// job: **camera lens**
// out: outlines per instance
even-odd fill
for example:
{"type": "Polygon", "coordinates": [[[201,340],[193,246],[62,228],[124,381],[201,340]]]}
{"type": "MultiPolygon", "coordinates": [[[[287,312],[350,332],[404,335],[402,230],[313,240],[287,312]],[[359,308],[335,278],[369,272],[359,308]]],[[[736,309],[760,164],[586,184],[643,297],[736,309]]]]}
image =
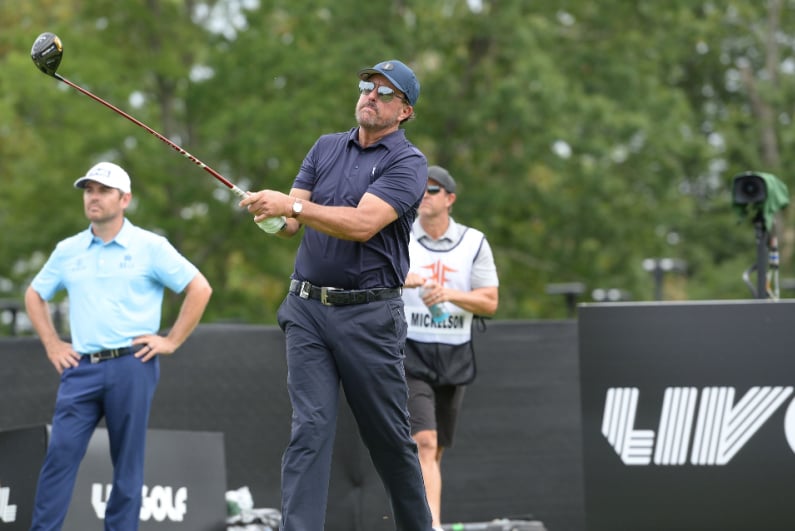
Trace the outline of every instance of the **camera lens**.
{"type": "Polygon", "coordinates": [[[758,183],[754,180],[747,180],[742,183],[742,194],[749,197],[755,197],[759,193],[760,187],[758,183]]]}
{"type": "Polygon", "coordinates": [[[767,189],[764,179],[758,175],[754,174],[744,174],[735,177],[733,191],[733,197],[734,203],[740,205],[764,203],[767,197],[767,189]]]}

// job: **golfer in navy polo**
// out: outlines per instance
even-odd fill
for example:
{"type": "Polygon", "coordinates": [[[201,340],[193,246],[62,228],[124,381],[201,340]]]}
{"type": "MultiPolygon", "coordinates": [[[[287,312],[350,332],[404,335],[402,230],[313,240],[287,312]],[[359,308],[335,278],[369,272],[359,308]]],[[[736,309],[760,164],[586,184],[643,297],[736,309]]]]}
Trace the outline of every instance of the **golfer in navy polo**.
{"type": "Polygon", "coordinates": [[[60,242],[25,293],[26,310],[60,378],[49,444],[38,482],[31,531],[60,530],[66,517],[80,464],[96,426],[105,417],[113,469],[112,490],[106,506],[103,528],[107,531],[137,531],[142,495],[146,433],[151,403],[159,377],[159,355],[171,354],[185,341],[200,320],[212,292],[206,278],[163,237],[135,226],[123,215],[131,199],[130,177],[121,167],[101,161],[73,184],[83,191],[84,212],[91,223],[87,229],[60,242]],[[71,342],[61,340],[52,322],[47,301],[63,289],[68,293],[71,342]],[[185,294],[180,312],[167,336],[159,335],[164,288],[185,294]]]}
{"type": "Polygon", "coordinates": [[[423,154],[407,140],[400,124],[412,118],[421,87],[412,70],[400,61],[389,60],[359,72],[359,97],[355,111],[358,126],[346,132],[321,136],[304,159],[289,196],[269,189],[254,193],[240,202],[259,220],[284,215],[285,223],[278,235],[288,237],[303,231],[288,294],[278,312],[278,321],[286,335],[288,390],[293,409],[291,438],[282,462],[282,531],[321,531],[324,524],[340,388],[341,384],[363,439],[390,499],[396,529],[403,531],[431,531],[431,521],[415,444],[410,435],[407,406],[408,393],[403,363],[407,327],[401,295],[403,282],[409,270],[409,238],[416,211],[427,185],[427,162],[423,154]]]}

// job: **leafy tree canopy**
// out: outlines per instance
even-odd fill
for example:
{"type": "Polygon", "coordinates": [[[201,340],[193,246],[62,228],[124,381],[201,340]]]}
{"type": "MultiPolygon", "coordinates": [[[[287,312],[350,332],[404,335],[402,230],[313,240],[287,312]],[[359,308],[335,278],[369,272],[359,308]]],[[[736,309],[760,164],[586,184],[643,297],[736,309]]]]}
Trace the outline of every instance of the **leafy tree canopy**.
{"type": "MultiPolygon", "coordinates": [[[[615,288],[636,301],[655,298],[654,277],[642,267],[645,258],[671,257],[687,264],[686,271],[667,273],[661,294],[668,299],[722,299],[751,297],[740,276],[756,259],[755,229],[731,210],[731,177],[746,170],[771,172],[792,188],[789,160],[795,155],[793,130],[795,2],[625,1],[500,2],[493,0],[398,0],[390,2],[283,0],[193,2],[181,0],[137,2],[43,0],[0,3],[4,30],[0,36],[0,162],[4,194],[0,194],[0,297],[17,299],[58,240],[86,227],[79,196],[71,183],[95,162],[106,159],[122,164],[133,177],[134,204],[127,214],[135,223],[166,234],[207,275],[215,289],[205,320],[272,323],[286,287],[298,241],[281,241],[261,233],[225,187],[142,129],[33,67],[29,54],[34,38],[44,30],[59,34],[66,50],[58,73],[148,124],[243,188],[288,190],[304,155],[319,134],[352,128],[358,70],[392,57],[412,65],[423,85],[414,120],[406,124],[407,134],[432,163],[446,166],[461,185],[454,218],[485,231],[494,250],[501,281],[499,319],[566,318],[565,298],[545,292],[550,283],[578,282],[587,287],[579,301],[590,301],[593,288],[615,288]]],[[[782,257],[781,276],[791,276],[795,238],[789,212],[783,211],[777,223],[782,257]]],[[[173,319],[176,300],[167,300],[165,319],[173,319]]]]}

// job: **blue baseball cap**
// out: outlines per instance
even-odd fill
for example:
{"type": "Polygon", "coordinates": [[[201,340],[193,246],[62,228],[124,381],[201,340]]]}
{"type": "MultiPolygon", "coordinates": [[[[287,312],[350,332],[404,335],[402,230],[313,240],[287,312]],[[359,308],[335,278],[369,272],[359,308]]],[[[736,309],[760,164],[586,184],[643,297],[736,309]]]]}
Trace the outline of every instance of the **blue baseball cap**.
{"type": "Polygon", "coordinates": [[[378,63],[371,68],[367,68],[359,71],[359,75],[360,79],[366,80],[371,76],[375,74],[380,74],[384,76],[399,90],[405,95],[411,105],[415,105],[420,93],[420,85],[413,71],[401,61],[395,60],[389,60],[378,63]]]}

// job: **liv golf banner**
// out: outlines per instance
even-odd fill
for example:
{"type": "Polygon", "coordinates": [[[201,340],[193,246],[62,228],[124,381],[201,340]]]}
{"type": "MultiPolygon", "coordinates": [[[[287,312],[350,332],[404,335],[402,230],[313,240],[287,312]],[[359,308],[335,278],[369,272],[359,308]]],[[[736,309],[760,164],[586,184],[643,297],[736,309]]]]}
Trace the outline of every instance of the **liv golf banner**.
{"type": "Polygon", "coordinates": [[[636,531],[640,529],[713,530],[742,529],[795,530],[792,495],[795,490],[795,302],[755,300],[683,303],[581,305],[578,325],[585,476],[585,505],[588,531],[636,531]]]}
{"type": "MultiPolygon", "coordinates": [[[[140,531],[216,531],[225,527],[226,507],[225,497],[226,479],[223,433],[167,430],[148,430],[142,506],[140,513],[140,531]]],[[[64,531],[83,531],[101,528],[107,501],[110,495],[113,470],[110,462],[107,430],[98,427],[91,439],[87,453],[81,465],[64,531]]]]}

